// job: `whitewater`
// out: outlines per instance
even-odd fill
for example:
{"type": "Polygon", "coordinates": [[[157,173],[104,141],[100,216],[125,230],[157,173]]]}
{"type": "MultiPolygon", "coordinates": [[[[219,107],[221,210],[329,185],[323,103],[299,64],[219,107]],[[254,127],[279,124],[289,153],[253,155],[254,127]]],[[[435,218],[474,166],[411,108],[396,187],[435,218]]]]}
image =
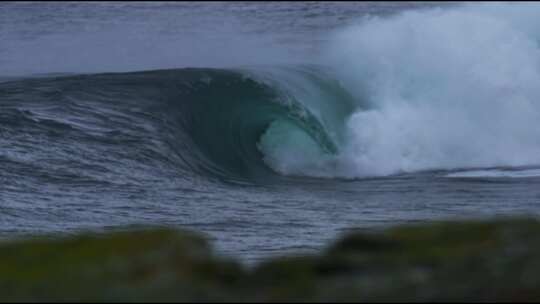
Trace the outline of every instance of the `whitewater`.
{"type": "Polygon", "coordinates": [[[430,3],[156,3],[5,3],[0,9],[0,236],[71,233],[82,230],[118,229],[127,225],[165,225],[196,229],[209,234],[225,254],[240,254],[249,261],[285,251],[313,251],[346,228],[373,229],[404,222],[519,214],[539,214],[540,195],[540,5],[529,3],[434,4],[430,3]]]}

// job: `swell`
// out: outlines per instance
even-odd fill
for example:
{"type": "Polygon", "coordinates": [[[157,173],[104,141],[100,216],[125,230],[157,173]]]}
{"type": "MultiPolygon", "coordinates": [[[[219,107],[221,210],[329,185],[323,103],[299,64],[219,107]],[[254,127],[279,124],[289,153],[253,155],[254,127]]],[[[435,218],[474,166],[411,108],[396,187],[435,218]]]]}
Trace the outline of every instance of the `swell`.
{"type": "MultiPolygon", "coordinates": [[[[3,138],[7,145],[24,145],[30,154],[43,155],[49,147],[42,143],[50,141],[42,137],[57,136],[58,147],[73,161],[81,163],[89,162],[85,155],[90,154],[101,167],[112,167],[111,171],[129,171],[128,166],[137,167],[133,162],[175,170],[191,178],[200,176],[230,181],[278,178],[280,174],[291,175],[303,175],[300,168],[294,168],[302,157],[302,167],[315,165],[306,163],[305,156],[311,154],[311,162],[320,162],[322,157],[334,157],[339,151],[344,120],[351,110],[338,84],[317,67],[300,66],[293,68],[257,68],[230,70],[218,69],[184,69],[55,77],[0,82],[0,94],[3,105],[1,128],[14,136],[3,138]],[[343,107],[326,108],[329,96],[339,99],[343,107]]],[[[4,154],[13,158],[20,157],[21,151],[14,148],[4,150],[4,154]]]]}

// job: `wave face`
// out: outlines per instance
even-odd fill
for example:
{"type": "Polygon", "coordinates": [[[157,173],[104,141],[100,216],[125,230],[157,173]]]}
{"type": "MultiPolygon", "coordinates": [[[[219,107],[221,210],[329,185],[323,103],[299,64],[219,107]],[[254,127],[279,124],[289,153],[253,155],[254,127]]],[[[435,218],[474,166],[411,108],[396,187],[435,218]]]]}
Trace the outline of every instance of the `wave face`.
{"type": "Polygon", "coordinates": [[[66,138],[74,128],[87,136],[113,142],[131,130],[141,144],[156,153],[153,157],[166,160],[187,174],[196,174],[227,179],[225,180],[268,178],[281,173],[287,175],[316,175],[322,159],[333,160],[339,152],[343,139],[344,119],[351,111],[348,96],[337,83],[317,67],[300,66],[295,68],[263,68],[246,70],[194,69],[163,70],[146,72],[54,77],[0,83],[0,94],[4,100],[11,100],[15,116],[9,120],[16,124],[63,126],[66,138]],[[103,122],[104,131],[99,131],[99,124],[93,116],[113,121],[103,122]],[[53,110],[64,109],[62,118],[53,110]],[[24,100],[18,100],[20,92],[24,92],[24,100]],[[120,116],[115,125],[115,113],[120,116]],[[162,148],[150,147],[157,143],[162,148]]]}
{"type": "Polygon", "coordinates": [[[305,175],[311,173],[316,175],[318,171],[315,167],[324,159],[332,160],[338,154],[342,139],[344,118],[351,112],[347,95],[335,81],[318,68],[312,67],[297,67],[295,68],[272,68],[241,70],[190,70],[178,71],[183,88],[175,94],[173,100],[164,110],[173,108],[177,116],[175,120],[179,122],[178,130],[193,143],[197,151],[186,147],[177,150],[189,150],[190,155],[197,156],[197,162],[190,161],[213,173],[221,172],[227,175],[255,178],[261,176],[265,178],[276,172],[288,175],[305,175]]]}

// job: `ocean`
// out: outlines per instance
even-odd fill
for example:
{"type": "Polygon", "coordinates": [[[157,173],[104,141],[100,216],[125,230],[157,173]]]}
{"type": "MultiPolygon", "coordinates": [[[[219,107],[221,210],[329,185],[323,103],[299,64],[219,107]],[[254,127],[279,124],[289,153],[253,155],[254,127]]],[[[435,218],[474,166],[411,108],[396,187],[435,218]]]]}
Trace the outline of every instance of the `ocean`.
{"type": "Polygon", "coordinates": [[[440,220],[540,214],[540,5],[536,3],[480,3],[476,4],[413,2],[222,2],[88,2],[2,2],[0,10],[0,237],[6,239],[37,235],[63,236],[85,231],[100,231],[137,226],[164,226],[199,231],[209,237],[220,254],[242,258],[247,263],[282,254],[318,252],[333,239],[351,229],[374,230],[400,224],[440,220]]]}

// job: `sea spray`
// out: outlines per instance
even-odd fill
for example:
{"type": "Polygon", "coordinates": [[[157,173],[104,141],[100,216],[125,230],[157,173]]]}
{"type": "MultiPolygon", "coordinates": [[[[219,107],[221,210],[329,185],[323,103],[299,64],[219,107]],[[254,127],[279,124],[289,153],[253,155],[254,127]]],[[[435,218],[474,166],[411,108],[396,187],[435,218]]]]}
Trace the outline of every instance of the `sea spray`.
{"type": "Polygon", "coordinates": [[[358,23],[336,33],[327,50],[326,63],[336,70],[342,83],[351,94],[370,108],[360,107],[347,121],[347,142],[342,150],[341,161],[347,163],[347,171],[337,173],[347,176],[381,175],[422,170],[473,167],[540,165],[540,49],[538,43],[540,28],[540,7],[530,5],[504,5],[488,6],[479,4],[454,8],[404,12],[396,16],[386,18],[366,17],[358,23]]]}

